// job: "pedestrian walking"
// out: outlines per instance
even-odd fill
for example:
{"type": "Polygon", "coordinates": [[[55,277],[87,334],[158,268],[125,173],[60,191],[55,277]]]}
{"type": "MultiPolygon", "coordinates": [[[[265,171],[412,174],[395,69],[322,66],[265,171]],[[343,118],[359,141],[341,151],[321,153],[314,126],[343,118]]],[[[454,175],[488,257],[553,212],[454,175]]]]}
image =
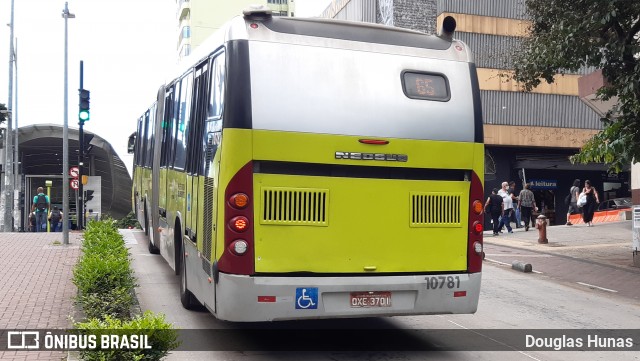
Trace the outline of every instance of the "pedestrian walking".
{"type": "Polygon", "coordinates": [[[48,217],[50,224],[50,228],[51,232],[60,232],[62,229],[62,223],[61,221],[62,217],[62,213],[59,209],[58,206],[54,206],[52,211],[49,213],[49,217],[48,217]]]}
{"type": "Polygon", "coordinates": [[[521,209],[522,219],[524,222],[525,231],[529,231],[529,221],[532,227],[535,225],[535,221],[532,217],[533,211],[537,211],[537,207],[535,203],[535,198],[533,193],[530,189],[530,185],[528,182],[520,193],[518,199],[518,207],[521,209]]]}
{"type": "Polygon", "coordinates": [[[583,222],[588,226],[592,226],[592,222],[596,206],[599,202],[598,192],[591,184],[590,180],[585,180],[585,187],[583,188],[583,192],[586,197],[586,203],[583,207],[583,222]]]}
{"type": "Polygon", "coordinates": [[[569,202],[567,214],[567,220],[566,225],[571,227],[570,216],[572,214],[579,213],[579,208],[577,202],[579,196],[580,190],[580,179],[575,179],[569,193],[569,202]]]}
{"type": "Polygon", "coordinates": [[[29,215],[29,232],[36,232],[36,217],[35,212],[31,211],[29,215]]]}
{"type": "Polygon", "coordinates": [[[500,221],[499,229],[502,229],[503,225],[507,227],[508,233],[514,233],[510,225],[511,216],[513,211],[513,201],[511,196],[508,191],[508,186],[509,186],[508,182],[503,182],[502,187],[497,194],[502,197],[503,201],[503,206],[502,215],[500,221]]]}
{"type": "Polygon", "coordinates": [[[511,220],[516,223],[516,228],[520,228],[522,227],[521,222],[521,209],[520,211],[518,200],[519,198],[520,197],[516,196],[516,182],[514,181],[510,181],[509,184],[509,190],[508,190],[512,199],[512,201],[514,205],[514,211],[512,215],[512,219],[511,220]]]}
{"type": "Polygon", "coordinates": [[[494,188],[491,195],[488,198],[485,204],[485,211],[490,214],[492,220],[493,236],[498,236],[500,231],[499,220],[502,213],[503,207],[503,198],[497,194],[499,189],[494,188]]]}
{"type": "Polygon", "coordinates": [[[48,195],[44,194],[44,190],[42,187],[38,187],[37,191],[38,193],[33,199],[31,210],[33,212],[35,212],[36,218],[36,232],[47,232],[47,220],[50,204],[50,200],[48,195]]]}

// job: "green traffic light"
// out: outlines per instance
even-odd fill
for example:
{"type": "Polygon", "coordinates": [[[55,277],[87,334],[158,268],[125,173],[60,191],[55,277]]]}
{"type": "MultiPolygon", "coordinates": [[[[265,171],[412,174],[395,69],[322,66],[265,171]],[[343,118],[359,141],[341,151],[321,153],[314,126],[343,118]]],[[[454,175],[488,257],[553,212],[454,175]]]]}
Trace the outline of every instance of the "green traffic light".
{"type": "Polygon", "coordinates": [[[81,121],[85,121],[89,120],[90,116],[89,112],[88,110],[84,110],[79,112],[79,118],[81,121]]]}
{"type": "Polygon", "coordinates": [[[90,118],[90,111],[89,113],[90,105],[90,91],[85,89],[79,89],[79,120],[82,122],[88,121],[90,118]]]}

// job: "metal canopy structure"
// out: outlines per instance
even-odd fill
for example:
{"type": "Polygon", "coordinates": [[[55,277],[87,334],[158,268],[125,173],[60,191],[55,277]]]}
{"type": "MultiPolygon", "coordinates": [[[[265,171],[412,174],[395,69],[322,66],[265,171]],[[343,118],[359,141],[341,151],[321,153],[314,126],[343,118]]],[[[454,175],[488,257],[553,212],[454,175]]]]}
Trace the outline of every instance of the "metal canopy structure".
{"type": "MultiPolygon", "coordinates": [[[[132,181],[125,165],[113,148],[105,139],[93,133],[85,131],[85,148],[87,152],[85,157],[84,174],[101,177],[101,201],[102,213],[110,215],[114,218],[118,219],[131,212],[131,191],[132,181]]],[[[26,176],[34,175],[41,176],[60,176],[69,170],[63,170],[63,126],[48,124],[38,124],[19,128],[19,145],[20,173],[26,176]]],[[[79,136],[78,129],[69,128],[69,166],[78,166],[79,136]]],[[[29,190],[25,190],[26,195],[30,197],[29,190]]]]}

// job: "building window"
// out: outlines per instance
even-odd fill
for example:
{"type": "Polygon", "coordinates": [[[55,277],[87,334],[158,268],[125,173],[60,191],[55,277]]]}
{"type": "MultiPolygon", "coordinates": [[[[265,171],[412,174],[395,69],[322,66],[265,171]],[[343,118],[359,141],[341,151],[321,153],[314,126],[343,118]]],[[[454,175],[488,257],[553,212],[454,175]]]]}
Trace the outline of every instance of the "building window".
{"type": "Polygon", "coordinates": [[[183,56],[185,57],[191,54],[191,49],[190,44],[185,44],[183,48],[183,56]]]}
{"type": "Polygon", "coordinates": [[[190,26],[184,26],[182,30],[182,37],[185,38],[190,38],[190,26]]]}

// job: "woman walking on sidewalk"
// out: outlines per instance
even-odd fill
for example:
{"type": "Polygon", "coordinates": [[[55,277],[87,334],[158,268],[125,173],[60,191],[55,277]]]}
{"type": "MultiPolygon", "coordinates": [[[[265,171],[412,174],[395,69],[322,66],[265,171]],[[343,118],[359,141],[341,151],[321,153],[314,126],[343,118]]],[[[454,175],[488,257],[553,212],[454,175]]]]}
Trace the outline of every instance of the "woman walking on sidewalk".
{"type": "Polygon", "coordinates": [[[583,219],[584,223],[588,226],[592,226],[592,222],[596,206],[599,202],[598,194],[595,188],[591,186],[590,180],[585,180],[585,186],[583,192],[586,196],[587,201],[583,208],[583,219]]]}

